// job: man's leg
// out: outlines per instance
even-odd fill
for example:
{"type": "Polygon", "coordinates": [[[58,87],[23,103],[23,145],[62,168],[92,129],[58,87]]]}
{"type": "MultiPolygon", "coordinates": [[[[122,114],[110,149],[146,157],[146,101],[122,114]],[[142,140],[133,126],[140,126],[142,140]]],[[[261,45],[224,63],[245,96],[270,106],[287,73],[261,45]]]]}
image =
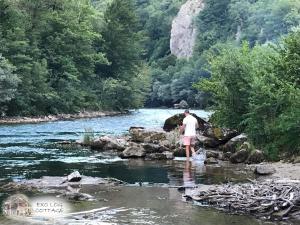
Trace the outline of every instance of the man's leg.
{"type": "Polygon", "coordinates": [[[189,158],[190,154],[190,145],[186,145],[186,154],[187,160],[189,158]]]}
{"type": "Polygon", "coordinates": [[[189,158],[190,154],[190,150],[191,138],[187,136],[184,136],[184,142],[186,153],[186,157],[189,158]]]}

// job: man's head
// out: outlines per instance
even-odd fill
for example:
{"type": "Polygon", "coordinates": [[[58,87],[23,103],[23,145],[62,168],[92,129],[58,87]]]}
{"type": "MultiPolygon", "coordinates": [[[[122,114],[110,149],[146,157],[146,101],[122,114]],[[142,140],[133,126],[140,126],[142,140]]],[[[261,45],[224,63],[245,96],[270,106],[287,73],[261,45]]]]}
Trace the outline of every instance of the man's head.
{"type": "Polygon", "coordinates": [[[190,113],[188,109],[187,108],[184,112],[184,115],[187,116],[190,114],[190,113]]]}

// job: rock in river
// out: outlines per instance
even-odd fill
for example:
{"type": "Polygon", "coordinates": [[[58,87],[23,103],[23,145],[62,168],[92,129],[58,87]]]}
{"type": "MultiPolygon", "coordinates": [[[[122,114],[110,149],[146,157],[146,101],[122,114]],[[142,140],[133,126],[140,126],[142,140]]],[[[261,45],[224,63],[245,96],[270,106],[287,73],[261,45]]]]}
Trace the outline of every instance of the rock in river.
{"type": "MultiPolygon", "coordinates": [[[[182,125],[183,120],[185,117],[184,113],[180,113],[182,114],[177,114],[167,119],[164,124],[163,129],[165,131],[169,132],[175,129],[180,125],[182,125]]],[[[199,125],[199,129],[202,130],[206,129],[204,128],[209,124],[203,119],[202,119],[195,114],[191,113],[191,115],[195,117],[197,120],[199,125]]]]}
{"type": "Polygon", "coordinates": [[[264,161],[264,155],[262,151],[255,149],[257,150],[252,151],[250,154],[249,158],[247,159],[247,163],[251,164],[252,163],[260,163],[264,161]]]}
{"type": "Polygon", "coordinates": [[[146,156],[146,151],[143,147],[142,145],[134,143],[130,143],[130,146],[129,146],[121,153],[118,155],[122,158],[142,158],[146,156]]]}
{"type": "Polygon", "coordinates": [[[179,104],[174,104],[174,108],[177,109],[188,109],[189,107],[188,103],[184,100],[182,100],[182,102],[181,100],[179,104]]]}
{"type": "Polygon", "coordinates": [[[232,152],[232,153],[236,152],[238,147],[244,143],[246,140],[247,142],[247,136],[245,134],[241,134],[231,139],[223,146],[221,146],[221,149],[225,152],[232,152]]]}
{"type": "Polygon", "coordinates": [[[115,150],[122,151],[124,150],[126,145],[126,141],[123,139],[119,139],[111,137],[105,136],[104,136],[97,139],[91,143],[91,148],[97,150],[104,150],[102,151],[111,150],[115,150]]]}
{"type": "Polygon", "coordinates": [[[150,143],[158,143],[161,141],[166,140],[166,132],[162,130],[147,130],[143,128],[139,127],[131,127],[129,130],[130,135],[133,142],[150,143]]]}
{"type": "Polygon", "coordinates": [[[205,159],[204,164],[210,165],[213,164],[218,164],[218,160],[214,158],[210,157],[210,158],[205,159]]]}
{"type": "Polygon", "coordinates": [[[242,149],[240,150],[235,153],[231,155],[230,159],[229,159],[231,163],[241,163],[246,161],[249,155],[249,151],[245,149],[242,149]]]}
{"type": "Polygon", "coordinates": [[[70,182],[79,182],[82,178],[79,172],[77,171],[76,171],[72,173],[67,176],[67,181],[70,182]]]}
{"type": "Polygon", "coordinates": [[[259,175],[270,175],[275,173],[276,171],[272,166],[268,165],[258,165],[257,167],[256,165],[254,172],[259,175]]]}

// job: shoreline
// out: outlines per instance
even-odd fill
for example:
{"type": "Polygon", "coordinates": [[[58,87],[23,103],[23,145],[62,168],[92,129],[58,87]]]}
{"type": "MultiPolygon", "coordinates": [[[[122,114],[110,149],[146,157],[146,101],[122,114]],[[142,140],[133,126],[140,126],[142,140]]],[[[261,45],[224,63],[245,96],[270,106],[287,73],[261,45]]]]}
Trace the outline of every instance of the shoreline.
{"type": "Polygon", "coordinates": [[[128,114],[130,112],[127,110],[125,111],[85,111],[74,114],[62,114],[43,116],[39,116],[25,117],[27,116],[8,117],[0,118],[0,125],[6,125],[25,124],[33,124],[47,122],[63,121],[67,121],[81,119],[87,119],[103,117],[110,116],[115,116],[128,114]]]}

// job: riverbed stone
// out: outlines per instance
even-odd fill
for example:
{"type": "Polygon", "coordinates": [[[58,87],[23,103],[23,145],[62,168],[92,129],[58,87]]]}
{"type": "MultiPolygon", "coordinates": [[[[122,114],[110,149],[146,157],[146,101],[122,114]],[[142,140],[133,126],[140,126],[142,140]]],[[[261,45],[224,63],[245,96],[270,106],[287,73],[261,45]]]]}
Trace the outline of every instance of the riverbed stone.
{"type": "Polygon", "coordinates": [[[233,130],[225,128],[216,127],[211,125],[211,126],[206,127],[202,134],[203,136],[208,137],[214,140],[215,140],[215,142],[219,144],[223,144],[230,140],[238,135],[238,132],[235,130],[233,130]]]}
{"type": "Polygon", "coordinates": [[[231,163],[241,163],[246,161],[249,156],[249,151],[245,149],[242,149],[238,151],[231,155],[231,157],[229,159],[231,163]]]}
{"type": "Polygon", "coordinates": [[[121,153],[118,155],[122,158],[142,158],[146,156],[146,151],[143,146],[139,144],[131,143],[130,146],[129,146],[121,153]]]}
{"type": "Polygon", "coordinates": [[[162,145],[149,143],[144,143],[146,144],[142,144],[142,146],[145,150],[147,154],[150,153],[161,153],[165,151],[167,151],[170,149],[168,148],[167,147],[162,145]]]}
{"type": "Polygon", "coordinates": [[[79,182],[82,178],[79,172],[77,171],[75,171],[73,172],[67,176],[67,181],[70,182],[79,182]]]}
{"type": "Polygon", "coordinates": [[[204,164],[208,165],[217,164],[218,164],[218,160],[212,157],[205,159],[204,164]]]}
{"type": "Polygon", "coordinates": [[[220,141],[216,139],[211,137],[207,137],[203,135],[199,134],[196,135],[197,139],[201,145],[202,144],[205,147],[211,148],[215,148],[219,146],[220,145],[220,141]]]}
{"type": "Polygon", "coordinates": [[[250,164],[254,164],[263,162],[265,157],[264,156],[263,152],[261,150],[255,149],[255,150],[251,152],[249,158],[247,159],[247,163],[250,164]]]}
{"type": "Polygon", "coordinates": [[[177,109],[188,109],[189,107],[188,103],[184,100],[181,100],[180,103],[176,104],[174,104],[174,108],[177,109]]]}
{"type": "Polygon", "coordinates": [[[166,132],[162,130],[147,130],[143,128],[139,128],[131,127],[129,130],[130,135],[131,139],[133,142],[146,143],[158,143],[161,141],[166,140],[166,132]]]}
{"type": "Polygon", "coordinates": [[[98,138],[94,141],[91,144],[91,148],[94,150],[104,150],[102,151],[113,150],[122,151],[124,150],[127,143],[125,139],[120,138],[116,138],[105,136],[98,138]]]}
{"type": "MultiPolygon", "coordinates": [[[[181,114],[176,114],[173,116],[168,118],[165,122],[163,128],[163,130],[169,132],[178,128],[178,126],[182,125],[183,120],[185,117],[184,113],[179,113],[181,114]]],[[[207,122],[203,119],[197,116],[196,114],[192,113],[190,114],[197,119],[199,126],[199,130],[204,130],[207,125],[208,127],[208,122],[207,122]]]]}
{"type": "Polygon", "coordinates": [[[214,158],[218,159],[219,157],[219,152],[217,151],[211,150],[207,150],[206,153],[206,157],[209,158],[214,158]]]}
{"type": "Polygon", "coordinates": [[[246,140],[247,142],[247,136],[245,134],[241,134],[231,139],[224,145],[220,147],[221,150],[225,152],[230,152],[235,153],[238,149],[238,147],[242,145],[246,140]]]}
{"type": "Polygon", "coordinates": [[[254,170],[254,173],[260,175],[270,175],[275,173],[276,172],[275,168],[270,165],[257,165],[254,170]]]}
{"type": "Polygon", "coordinates": [[[59,197],[67,198],[68,200],[75,201],[95,201],[95,198],[91,195],[86,193],[74,192],[66,192],[58,196],[59,197]]]}
{"type": "Polygon", "coordinates": [[[293,159],[293,163],[300,163],[300,156],[298,156],[293,159]]]}

